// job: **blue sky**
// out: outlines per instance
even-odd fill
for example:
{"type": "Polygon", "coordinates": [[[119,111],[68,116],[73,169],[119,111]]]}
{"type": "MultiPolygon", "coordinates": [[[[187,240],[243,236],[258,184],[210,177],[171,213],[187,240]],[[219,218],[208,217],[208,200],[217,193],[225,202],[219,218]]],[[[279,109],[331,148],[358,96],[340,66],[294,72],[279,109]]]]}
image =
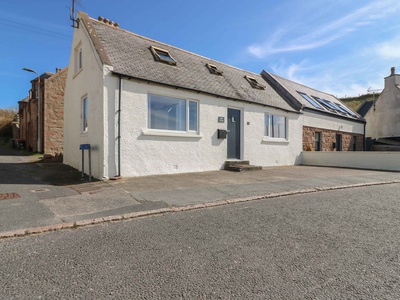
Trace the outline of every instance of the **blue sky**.
{"type": "MultiPolygon", "coordinates": [[[[396,73],[400,73],[400,0],[368,0],[303,0],[284,0],[280,1],[264,0],[232,1],[216,0],[191,1],[183,0],[166,1],[98,0],[76,0],[76,8],[95,18],[102,16],[120,23],[122,28],[240,68],[259,73],[264,69],[278,75],[340,97],[357,95],[366,93],[368,88],[383,89],[383,77],[390,75],[390,67],[396,67],[396,73]]],[[[0,51],[1,55],[0,84],[0,109],[18,105],[18,101],[27,96],[30,88],[30,80],[34,79],[35,74],[23,71],[24,66],[40,72],[54,72],[55,68],[68,66],[73,30],[68,15],[73,0],[14,0],[3,1],[0,13],[0,51]]]]}

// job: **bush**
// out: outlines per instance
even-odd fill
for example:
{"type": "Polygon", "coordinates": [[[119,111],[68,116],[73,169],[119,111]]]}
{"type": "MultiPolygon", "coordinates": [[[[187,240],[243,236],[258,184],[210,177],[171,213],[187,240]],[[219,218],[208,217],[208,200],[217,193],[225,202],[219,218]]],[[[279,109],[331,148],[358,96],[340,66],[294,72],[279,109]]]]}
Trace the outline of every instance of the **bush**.
{"type": "Polygon", "coordinates": [[[17,114],[17,109],[13,108],[9,108],[7,109],[0,109],[0,137],[7,137],[11,138],[12,136],[12,123],[16,114],[17,114]]]}

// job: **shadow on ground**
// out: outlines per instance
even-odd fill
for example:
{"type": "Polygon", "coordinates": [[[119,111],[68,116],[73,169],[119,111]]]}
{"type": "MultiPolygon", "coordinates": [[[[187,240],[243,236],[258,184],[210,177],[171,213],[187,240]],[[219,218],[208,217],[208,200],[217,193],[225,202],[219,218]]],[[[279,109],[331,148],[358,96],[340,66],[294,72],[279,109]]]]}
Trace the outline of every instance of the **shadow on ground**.
{"type": "Polygon", "coordinates": [[[45,161],[42,156],[25,151],[12,148],[6,144],[0,144],[0,184],[47,184],[59,186],[75,185],[88,182],[88,178],[86,175],[82,178],[80,171],[60,162],[45,161]]]}

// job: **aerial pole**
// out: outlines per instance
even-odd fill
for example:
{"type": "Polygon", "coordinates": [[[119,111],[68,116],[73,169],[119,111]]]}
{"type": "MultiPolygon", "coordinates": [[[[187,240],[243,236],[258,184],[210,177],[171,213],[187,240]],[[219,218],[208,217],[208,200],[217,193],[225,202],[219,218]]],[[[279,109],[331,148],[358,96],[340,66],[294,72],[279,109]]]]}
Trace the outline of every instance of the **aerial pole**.
{"type": "Polygon", "coordinates": [[[70,9],[70,19],[72,22],[72,27],[75,28],[79,28],[79,19],[76,18],[75,11],[75,1],[77,0],[72,0],[72,7],[70,9]]]}

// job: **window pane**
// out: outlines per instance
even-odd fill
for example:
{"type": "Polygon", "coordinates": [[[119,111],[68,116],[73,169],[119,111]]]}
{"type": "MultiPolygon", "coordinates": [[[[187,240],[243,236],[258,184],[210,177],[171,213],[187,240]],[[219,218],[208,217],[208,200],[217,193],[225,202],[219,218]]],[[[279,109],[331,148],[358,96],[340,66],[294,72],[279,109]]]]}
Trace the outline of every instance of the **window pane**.
{"type": "Polygon", "coordinates": [[[82,67],[82,49],[79,49],[78,64],[78,69],[80,70],[82,67]]]}
{"type": "Polygon", "coordinates": [[[86,96],[83,100],[82,107],[82,131],[85,132],[88,130],[88,99],[86,96]]]}
{"type": "Polygon", "coordinates": [[[286,138],[286,117],[272,115],[272,126],[271,137],[278,138],[286,138]]]}
{"type": "Polygon", "coordinates": [[[265,127],[265,131],[264,135],[266,136],[270,136],[270,115],[265,115],[265,123],[264,121],[265,127]]]}
{"type": "Polygon", "coordinates": [[[186,131],[186,100],[157,95],[149,95],[149,115],[150,119],[149,126],[152,129],[172,130],[179,131],[186,131]]]}
{"type": "Polygon", "coordinates": [[[198,109],[197,102],[193,101],[189,101],[189,130],[192,131],[197,131],[198,129],[198,109]]]}
{"type": "Polygon", "coordinates": [[[321,133],[319,132],[315,132],[315,151],[320,151],[321,149],[320,144],[321,146],[321,133]]]}

